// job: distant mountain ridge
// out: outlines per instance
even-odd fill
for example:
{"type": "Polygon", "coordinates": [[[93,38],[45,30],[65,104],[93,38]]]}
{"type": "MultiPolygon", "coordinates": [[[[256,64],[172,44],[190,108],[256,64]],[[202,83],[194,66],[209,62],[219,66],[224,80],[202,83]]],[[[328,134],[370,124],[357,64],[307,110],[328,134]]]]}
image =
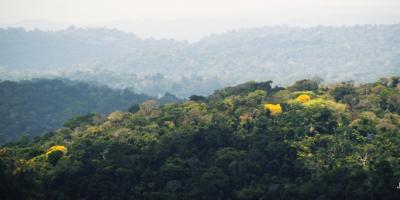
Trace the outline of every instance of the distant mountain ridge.
{"type": "Polygon", "coordinates": [[[113,29],[95,28],[91,29],[73,28],[55,32],[27,31],[20,29],[0,29],[0,67],[0,79],[19,79],[29,77],[45,77],[52,76],[88,81],[95,81],[117,88],[133,87],[137,91],[154,95],[169,92],[186,97],[192,94],[210,94],[213,90],[251,80],[273,80],[278,84],[287,84],[298,79],[317,76],[328,82],[351,80],[358,82],[367,82],[375,80],[380,76],[400,75],[400,24],[392,25],[368,25],[333,27],[320,26],[308,28],[281,26],[238,30],[209,36],[195,43],[181,42],[170,40],[141,39],[132,34],[113,29]],[[76,71],[87,69],[87,76],[76,71]]]}

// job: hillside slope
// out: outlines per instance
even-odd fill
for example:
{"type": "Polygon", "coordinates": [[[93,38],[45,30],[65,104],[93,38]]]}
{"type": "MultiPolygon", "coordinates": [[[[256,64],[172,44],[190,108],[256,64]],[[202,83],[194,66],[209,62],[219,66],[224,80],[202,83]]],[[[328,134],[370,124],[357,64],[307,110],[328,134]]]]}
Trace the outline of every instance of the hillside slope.
{"type": "Polygon", "coordinates": [[[114,90],[104,86],[93,86],[86,83],[64,80],[57,80],[37,79],[39,80],[15,82],[6,81],[0,82],[0,144],[17,139],[22,135],[35,136],[60,128],[66,120],[77,115],[83,115],[89,113],[96,112],[106,114],[114,110],[127,110],[131,105],[138,104],[151,97],[141,94],[136,94],[129,90],[114,90]]]}
{"type": "Polygon", "coordinates": [[[4,184],[0,184],[0,198],[5,199],[400,199],[400,194],[396,188],[400,179],[399,147],[400,143],[400,78],[389,78],[374,83],[355,86],[350,82],[319,87],[316,81],[302,80],[287,88],[272,88],[269,82],[251,82],[217,91],[209,97],[193,96],[190,101],[179,104],[167,104],[159,106],[151,102],[144,103],[137,110],[129,113],[114,112],[106,117],[99,116],[87,117],[75,126],[69,126],[31,141],[22,141],[5,145],[0,150],[0,177],[4,184]]]}

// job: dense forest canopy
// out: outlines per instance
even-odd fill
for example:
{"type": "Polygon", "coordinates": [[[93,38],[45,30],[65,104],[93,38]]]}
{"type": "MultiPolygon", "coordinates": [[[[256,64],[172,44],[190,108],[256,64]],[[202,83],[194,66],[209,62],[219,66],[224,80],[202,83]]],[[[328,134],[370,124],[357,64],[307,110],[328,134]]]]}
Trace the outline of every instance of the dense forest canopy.
{"type": "Polygon", "coordinates": [[[108,115],[90,115],[70,120],[65,127],[41,137],[7,144],[0,148],[0,179],[4,184],[0,184],[0,199],[400,199],[400,192],[396,188],[400,179],[400,77],[378,79],[375,83],[356,85],[351,81],[327,85],[318,84],[318,80],[301,80],[286,88],[271,86],[271,82],[250,82],[216,91],[208,97],[194,95],[185,103],[160,105],[153,101],[148,101],[126,112],[114,112],[108,115]]]}
{"type": "Polygon", "coordinates": [[[80,115],[98,112],[96,113],[106,114],[116,110],[128,111],[129,106],[140,103],[150,98],[149,96],[141,94],[137,94],[129,90],[114,90],[104,86],[98,86],[90,85],[86,83],[66,80],[60,80],[36,79],[38,80],[16,82],[6,81],[0,82],[0,144],[9,141],[14,140],[24,135],[31,136],[35,136],[60,128],[67,119],[80,115]]]}
{"type": "Polygon", "coordinates": [[[97,82],[118,88],[132,87],[138,92],[154,95],[170,92],[182,97],[187,97],[193,94],[208,95],[216,89],[251,80],[274,80],[275,84],[286,85],[298,79],[317,76],[329,83],[352,80],[359,82],[371,82],[382,76],[400,75],[400,24],[393,25],[368,25],[333,27],[320,26],[307,28],[280,26],[238,30],[209,36],[197,42],[192,43],[170,40],[141,39],[132,34],[112,29],[85,29],[72,27],[61,31],[43,31],[37,30],[29,31],[13,28],[0,30],[0,79],[12,80],[27,79],[34,77],[66,77],[72,79],[97,82]]]}

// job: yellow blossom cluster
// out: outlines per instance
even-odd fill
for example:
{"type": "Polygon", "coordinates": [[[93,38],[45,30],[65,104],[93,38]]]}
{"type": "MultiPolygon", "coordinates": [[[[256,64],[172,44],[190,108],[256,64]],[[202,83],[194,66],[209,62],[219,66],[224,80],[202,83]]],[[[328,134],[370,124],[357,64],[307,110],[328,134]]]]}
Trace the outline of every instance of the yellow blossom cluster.
{"type": "Polygon", "coordinates": [[[270,111],[272,115],[276,115],[282,113],[282,109],[280,104],[266,104],[264,105],[265,109],[266,109],[270,111]]]}
{"type": "Polygon", "coordinates": [[[53,146],[47,150],[46,154],[48,155],[53,152],[56,151],[61,151],[65,154],[67,152],[67,148],[64,146],[60,145],[56,145],[54,146],[53,146]]]}
{"type": "Polygon", "coordinates": [[[299,96],[296,98],[296,102],[297,101],[301,103],[305,103],[311,100],[311,97],[309,95],[303,94],[299,96]]]}

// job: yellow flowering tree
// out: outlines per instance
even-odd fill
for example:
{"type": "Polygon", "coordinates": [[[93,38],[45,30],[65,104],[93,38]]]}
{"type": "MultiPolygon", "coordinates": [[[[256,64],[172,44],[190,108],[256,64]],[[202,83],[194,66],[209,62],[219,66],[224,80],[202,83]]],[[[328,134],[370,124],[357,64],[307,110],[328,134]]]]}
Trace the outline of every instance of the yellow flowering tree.
{"type": "Polygon", "coordinates": [[[61,151],[64,155],[67,151],[67,148],[64,146],[60,145],[56,145],[51,147],[47,150],[46,154],[48,155],[56,151],[61,151]]]}
{"type": "Polygon", "coordinates": [[[297,101],[301,103],[305,103],[311,100],[311,97],[309,95],[303,94],[301,95],[300,95],[296,98],[296,102],[297,101]]]}
{"type": "Polygon", "coordinates": [[[47,161],[54,166],[55,165],[57,164],[58,160],[66,154],[67,150],[68,149],[64,146],[60,145],[55,145],[48,149],[48,151],[46,153],[47,157],[47,161]]]}
{"type": "Polygon", "coordinates": [[[282,109],[280,104],[266,104],[265,103],[264,108],[270,111],[272,115],[276,115],[282,113],[282,109]]]}

